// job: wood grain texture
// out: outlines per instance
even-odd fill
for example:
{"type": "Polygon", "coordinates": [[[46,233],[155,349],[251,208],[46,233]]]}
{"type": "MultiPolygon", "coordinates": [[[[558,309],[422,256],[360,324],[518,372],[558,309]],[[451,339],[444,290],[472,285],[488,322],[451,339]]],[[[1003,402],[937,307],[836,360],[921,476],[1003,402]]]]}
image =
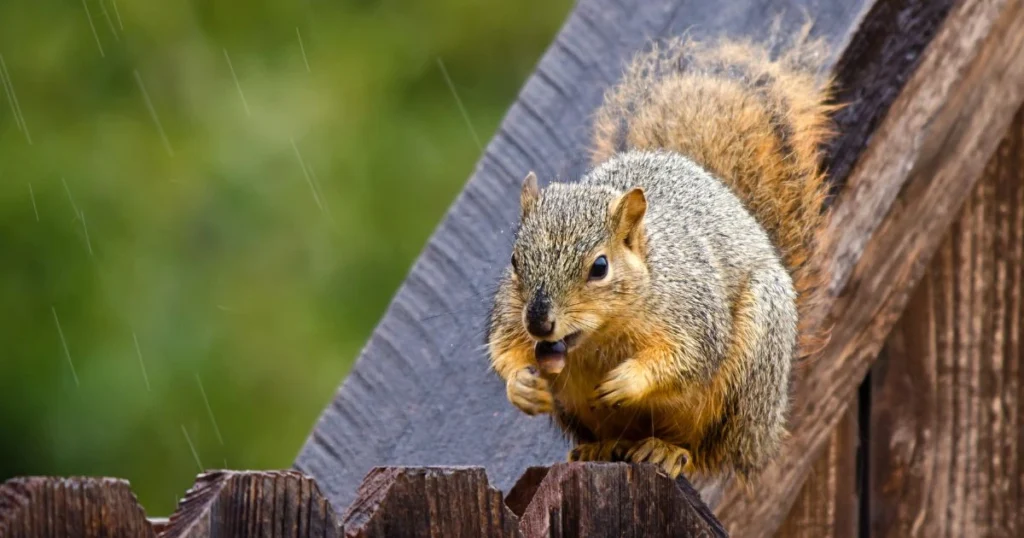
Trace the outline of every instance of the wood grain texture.
{"type": "Polygon", "coordinates": [[[528,469],[503,501],[500,491],[491,487],[483,468],[376,468],[367,475],[344,519],[345,536],[353,538],[402,537],[482,537],[536,538],[557,537],[618,538],[634,536],[724,537],[726,532],[686,479],[674,481],[650,465],[561,463],[550,468],[540,467],[528,469]]]}
{"type": "Polygon", "coordinates": [[[312,479],[292,471],[246,472],[219,471],[200,475],[167,523],[160,538],[202,538],[226,536],[237,537],[300,537],[333,538],[342,536],[342,530],[331,506],[323,496],[312,479]]]}
{"type": "Polygon", "coordinates": [[[156,537],[155,533],[127,481],[108,478],[73,477],[69,478],[37,477],[13,478],[0,485],[0,538],[127,538],[156,537]]]}
{"type": "MultiPolygon", "coordinates": [[[[855,162],[880,120],[859,124],[862,119],[883,117],[952,5],[952,0],[733,0],[714,2],[700,0],[581,0],[503,121],[473,175],[429,241],[331,404],[324,410],[294,466],[316,477],[335,507],[347,507],[361,479],[372,467],[384,465],[482,465],[496,486],[506,490],[526,468],[564,460],[567,445],[545,418],[528,418],[508,404],[501,381],[489,371],[481,344],[490,291],[509,255],[512,229],[518,216],[518,187],[527,170],[536,170],[542,181],[572,178],[584,161],[591,114],[600,102],[603,91],[616,81],[625,60],[652,39],[689,32],[696,37],[723,36],[767,38],[773,17],[780,16],[781,33],[791,33],[805,22],[805,12],[816,20],[812,34],[826,39],[833,59],[826,62],[826,70],[843,84],[840,99],[856,101],[856,112],[836,144],[837,151],[857,153],[843,158],[855,162]]],[[[718,490],[705,488],[706,498],[714,504],[722,495],[718,490]]],[[[781,521],[789,507],[785,500],[777,519],[781,521]]]]}
{"type": "Polygon", "coordinates": [[[622,463],[562,463],[551,467],[534,490],[532,497],[521,518],[520,528],[525,538],[558,537],[618,538],[639,537],[726,537],[727,533],[686,480],[673,481],[652,465],[630,465],[622,463]]]}
{"type": "Polygon", "coordinates": [[[854,538],[858,536],[859,505],[858,500],[858,451],[861,447],[859,441],[858,405],[852,401],[843,418],[830,436],[824,452],[814,465],[785,521],[775,534],[776,538],[854,538]]]}
{"type": "Polygon", "coordinates": [[[529,469],[509,494],[509,504],[489,483],[483,468],[434,467],[430,468],[395,467],[373,469],[364,480],[341,525],[313,479],[293,471],[220,471],[200,474],[171,517],[147,519],[126,481],[107,478],[17,478],[0,485],[0,538],[57,537],[83,538],[116,537],[205,538],[221,537],[372,538],[432,537],[441,538],[530,538],[563,537],[616,538],[626,536],[726,537],[721,525],[684,477],[674,481],[653,465],[569,463],[529,469]]]}
{"type": "Polygon", "coordinates": [[[525,512],[540,485],[549,472],[550,467],[532,467],[527,469],[505,496],[505,503],[509,508],[517,517],[521,517],[525,512]]]}
{"type": "Polygon", "coordinates": [[[913,0],[890,0],[872,3],[859,21],[832,70],[839,92],[836,100],[846,105],[833,116],[835,130],[841,134],[830,143],[825,162],[837,187],[847,178],[894,100],[915,70],[920,52],[931,43],[939,26],[943,23],[955,3],[953,0],[935,0],[924,2],[913,0]]]}
{"type": "Polygon", "coordinates": [[[757,496],[748,496],[733,483],[719,503],[710,502],[731,533],[744,536],[769,536],[779,527],[836,424],[882,346],[944,234],[975,183],[1024,96],[1024,3],[1019,0],[960,0],[948,16],[917,69],[873,135],[872,141],[854,168],[836,204],[836,215],[827,232],[823,258],[832,262],[835,269],[832,290],[837,296],[831,306],[830,319],[834,321],[830,342],[797,382],[791,426],[793,435],[782,455],[764,472],[757,496]]]}
{"type": "Polygon", "coordinates": [[[501,493],[490,486],[483,468],[390,468],[376,468],[368,474],[344,518],[345,536],[352,538],[398,538],[405,537],[462,538],[490,537],[501,538],[515,538],[520,536],[517,526],[519,520],[504,504],[501,493]]]}
{"type": "Polygon", "coordinates": [[[982,179],[943,242],[872,371],[870,475],[871,536],[883,537],[1021,536],[1024,530],[1024,405],[1021,331],[1024,326],[1022,286],[1024,279],[1024,112],[1020,112],[986,169],[982,179]]]}

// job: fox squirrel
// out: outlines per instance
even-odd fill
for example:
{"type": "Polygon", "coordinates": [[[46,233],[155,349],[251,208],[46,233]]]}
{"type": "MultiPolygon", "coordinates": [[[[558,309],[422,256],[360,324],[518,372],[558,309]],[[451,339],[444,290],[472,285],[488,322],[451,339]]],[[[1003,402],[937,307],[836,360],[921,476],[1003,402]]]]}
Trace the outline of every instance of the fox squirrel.
{"type": "Polygon", "coordinates": [[[828,217],[820,152],[829,135],[831,81],[815,78],[821,46],[806,39],[806,32],[773,57],[767,46],[726,40],[710,44],[679,38],[636,57],[596,113],[591,169],[578,183],[553,183],[541,190],[532,171],[522,182],[520,221],[509,265],[500,280],[489,317],[487,343],[492,368],[506,381],[508,400],[526,414],[549,414],[575,444],[568,457],[572,461],[625,461],[655,463],[671,476],[731,472],[747,483],[777,454],[786,432],[791,365],[820,341],[822,332],[806,315],[819,304],[826,272],[809,259],[828,217]]]}

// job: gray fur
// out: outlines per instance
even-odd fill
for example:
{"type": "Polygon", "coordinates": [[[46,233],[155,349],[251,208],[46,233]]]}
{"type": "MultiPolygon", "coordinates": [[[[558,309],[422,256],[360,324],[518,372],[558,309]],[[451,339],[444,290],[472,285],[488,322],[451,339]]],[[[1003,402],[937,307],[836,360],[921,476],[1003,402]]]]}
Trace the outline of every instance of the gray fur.
{"type": "MultiPolygon", "coordinates": [[[[514,248],[519,286],[512,290],[510,272],[503,278],[496,301],[496,311],[503,309],[503,295],[519,293],[523,301],[542,286],[555,305],[562,303],[592,262],[587,256],[610,235],[609,203],[633,187],[643,188],[648,204],[644,221],[649,281],[624,283],[622,293],[633,295],[635,313],[663,321],[678,341],[698,341],[698,360],[681,356],[677,362],[681,381],[710,382],[719,372],[736,338],[743,342],[745,356],[737,357],[722,423],[697,448],[697,457],[706,456],[743,474],[759,469],[776,451],[784,431],[790,365],[797,341],[796,295],[790,275],[764,229],[747,210],[742,202],[722,183],[685,156],[666,151],[629,151],[615,156],[588,173],[578,184],[552,184],[543,190],[536,206],[522,219],[514,248]],[[753,298],[753,309],[737,313],[736,306],[741,297],[753,298]]],[[[507,330],[515,315],[493,316],[490,331],[507,330]]]]}

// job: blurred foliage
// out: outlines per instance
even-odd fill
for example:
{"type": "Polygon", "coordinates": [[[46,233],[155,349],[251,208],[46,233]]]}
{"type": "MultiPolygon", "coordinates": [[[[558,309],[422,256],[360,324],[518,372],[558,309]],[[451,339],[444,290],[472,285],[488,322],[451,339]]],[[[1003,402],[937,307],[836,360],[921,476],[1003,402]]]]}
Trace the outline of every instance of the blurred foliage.
{"type": "Polygon", "coordinates": [[[481,154],[438,65],[441,59],[478,135],[486,142],[571,7],[569,1],[290,1],[146,2],[135,0],[38,0],[0,3],[0,51],[6,75],[0,110],[0,479],[23,474],[108,475],[129,478],[150,514],[168,514],[202,467],[284,468],[291,462],[414,260],[481,154]]]}

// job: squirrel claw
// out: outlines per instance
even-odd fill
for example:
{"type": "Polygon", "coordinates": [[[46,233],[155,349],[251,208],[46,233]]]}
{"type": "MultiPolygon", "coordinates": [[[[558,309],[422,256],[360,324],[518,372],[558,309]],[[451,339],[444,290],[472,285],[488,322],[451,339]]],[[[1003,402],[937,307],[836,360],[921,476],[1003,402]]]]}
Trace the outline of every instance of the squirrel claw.
{"type": "Polygon", "coordinates": [[[553,397],[549,389],[549,382],[538,374],[536,368],[526,367],[515,373],[508,381],[506,388],[508,400],[523,412],[531,416],[549,413],[553,411],[553,397]]]}
{"type": "Polygon", "coordinates": [[[693,462],[691,453],[686,449],[669,443],[660,439],[651,437],[639,442],[626,453],[626,460],[636,463],[650,463],[656,465],[671,478],[675,479],[681,474],[690,475],[693,470],[693,462]]]}
{"type": "Polygon", "coordinates": [[[602,405],[616,410],[623,406],[642,401],[646,393],[644,389],[645,385],[642,383],[643,377],[635,374],[633,369],[634,365],[629,360],[611,371],[604,381],[596,387],[592,398],[591,405],[602,405]]]}
{"type": "Polygon", "coordinates": [[[572,449],[568,455],[568,461],[573,462],[600,461],[617,462],[626,461],[626,454],[633,444],[628,441],[619,440],[617,441],[605,441],[581,444],[572,449]]]}

